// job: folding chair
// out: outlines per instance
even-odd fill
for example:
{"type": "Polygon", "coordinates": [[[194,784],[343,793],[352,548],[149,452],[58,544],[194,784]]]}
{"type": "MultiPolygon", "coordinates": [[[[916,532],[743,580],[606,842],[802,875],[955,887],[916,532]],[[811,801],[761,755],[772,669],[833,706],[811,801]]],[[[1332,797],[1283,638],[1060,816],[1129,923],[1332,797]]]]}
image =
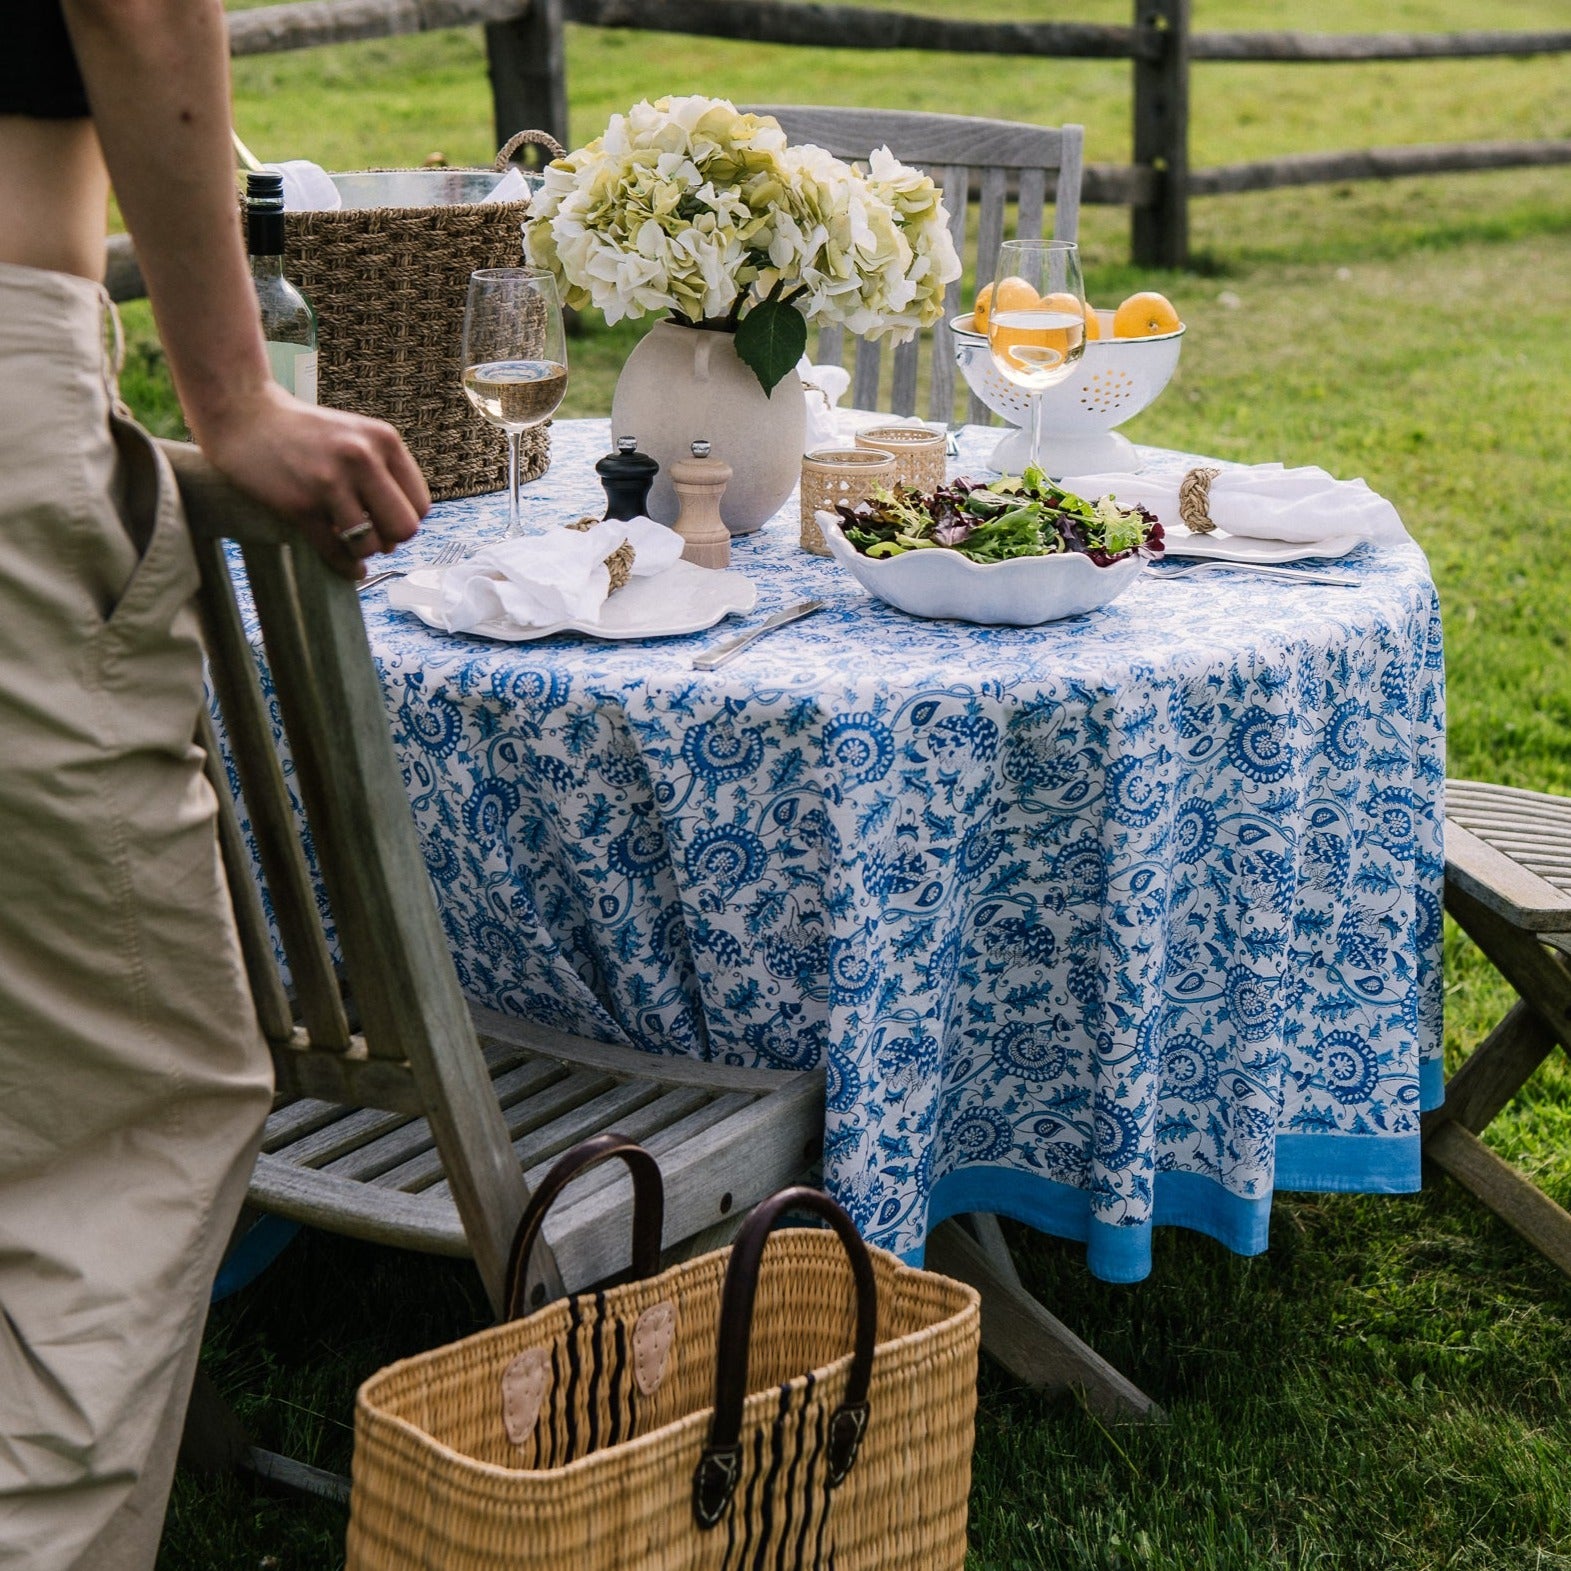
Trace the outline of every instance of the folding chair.
{"type": "MultiPolygon", "coordinates": [[[[200,597],[211,677],[243,799],[238,806],[210,735],[207,770],[219,798],[221,841],[255,1006],[276,1065],[278,1094],[248,1198],[256,1209],[371,1241],[474,1259],[493,1307],[501,1309],[509,1244],[533,1184],[572,1143],[611,1128],[637,1139],[660,1160],[667,1195],[663,1243],[670,1258],[721,1241],[755,1202],[798,1178],[817,1156],[823,1128],[823,1072],[752,1072],[578,1038],[464,1004],[410,809],[354,587],[330,572],[296,531],[222,481],[193,448],[164,443],[181,483],[202,574],[200,597]],[[231,583],[229,541],[241,547],[304,815],[336,933],[338,956],[329,945],[250,643],[231,583]],[[286,990],[241,826],[246,814],[289,969],[286,990]]],[[[602,1168],[556,1206],[531,1273],[532,1303],[605,1280],[625,1264],[628,1180],[602,1168]]],[[[244,1449],[234,1458],[274,1475],[311,1472],[244,1449]]],[[[226,1426],[197,1411],[210,1436],[226,1426]]]]}
{"type": "Polygon", "coordinates": [[[1446,782],[1446,909],[1519,995],[1517,1002],[1447,1083],[1445,1104],[1424,1118],[1424,1152],[1563,1271],[1571,1276],[1571,1215],[1488,1148],[1478,1137],[1556,1046],[1571,1050],[1571,799],[1515,788],[1469,781],[1446,782]]]}

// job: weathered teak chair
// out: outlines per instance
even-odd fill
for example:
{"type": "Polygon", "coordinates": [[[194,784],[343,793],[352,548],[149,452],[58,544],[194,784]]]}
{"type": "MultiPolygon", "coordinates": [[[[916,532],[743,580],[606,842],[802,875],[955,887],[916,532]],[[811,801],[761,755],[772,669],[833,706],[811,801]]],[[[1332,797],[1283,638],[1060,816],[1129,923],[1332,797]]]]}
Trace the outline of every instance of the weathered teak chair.
{"type": "MultiPolygon", "coordinates": [[[[885,146],[900,160],[929,172],[943,191],[951,220],[951,232],[974,288],[992,279],[1012,198],[1017,209],[1016,237],[1042,237],[1045,205],[1051,194],[1053,205],[1052,239],[1077,239],[1083,159],[1083,128],[1077,124],[1055,128],[935,113],[810,106],[749,106],[755,112],[775,116],[792,144],[817,144],[841,159],[865,160],[874,149],[885,146]],[[976,244],[967,252],[968,230],[976,244]]],[[[931,330],[894,349],[887,391],[880,397],[880,345],[857,342],[849,402],[861,409],[883,409],[905,417],[917,413],[921,346],[930,345],[926,418],[948,422],[954,417],[957,373],[949,319],[965,310],[970,298],[958,280],[947,288],[944,319],[931,330]]],[[[839,329],[824,329],[812,354],[819,363],[840,363],[844,345],[839,329]]],[[[981,401],[968,394],[968,419],[982,424],[993,418],[981,401]]]]}
{"type": "Polygon", "coordinates": [[[1479,782],[1447,781],[1445,907],[1520,996],[1508,1013],[1447,1083],[1445,1104],[1425,1118],[1424,1151],[1563,1271],[1571,1276],[1571,1215],[1489,1149],[1478,1136],[1556,1046],[1571,1050],[1571,799],[1479,782]]]}
{"type": "MultiPolygon", "coordinates": [[[[567,1146],[611,1128],[637,1139],[660,1161],[666,1189],[664,1243],[672,1253],[720,1238],[757,1201],[798,1177],[816,1156],[822,1133],[823,1074],[744,1071],[579,1039],[464,1005],[407,801],[356,596],[291,529],[221,481],[192,448],[166,444],[185,498],[202,573],[201,603],[213,682],[290,972],[285,991],[225,774],[209,746],[209,773],[220,798],[222,843],[257,1013],[275,1060],[279,1090],[248,1199],[256,1209],[364,1239],[475,1260],[493,1306],[501,1308],[509,1243],[533,1183],[567,1146]],[[318,866],[335,922],[340,961],[330,951],[229,572],[226,540],[241,546],[318,866]]],[[[553,1211],[529,1290],[534,1302],[605,1279],[625,1265],[627,1182],[602,1169],[553,1211]]]]}

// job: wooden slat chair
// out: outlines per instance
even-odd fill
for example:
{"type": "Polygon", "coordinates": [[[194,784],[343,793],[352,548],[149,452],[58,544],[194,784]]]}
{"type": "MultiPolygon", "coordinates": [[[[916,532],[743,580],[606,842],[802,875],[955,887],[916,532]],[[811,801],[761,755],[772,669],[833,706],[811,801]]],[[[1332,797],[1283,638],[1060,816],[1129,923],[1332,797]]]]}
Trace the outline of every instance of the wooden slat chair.
{"type": "MultiPolygon", "coordinates": [[[[665,1244],[670,1252],[700,1247],[733,1226],[753,1203],[798,1177],[815,1157],[822,1134],[823,1074],[750,1072],[593,1042],[465,1006],[409,808],[354,588],[331,573],[291,528],[220,480],[193,448],[165,443],[185,499],[202,574],[200,601],[213,683],[293,984],[286,994],[227,779],[209,744],[209,772],[221,804],[221,839],[258,1018],[276,1061],[278,1094],[248,1199],[258,1209],[359,1238],[475,1260],[493,1306],[500,1310],[509,1243],[533,1182],[569,1144],[611,1127],[636,1138],[659,1158],[666,1185],[665,1244]],[[331,955],[229,571],[225,541],[239,542],[341,957],[331,955]]],[[[600,1281],[625,1266],[627,1181],[602,1168],[554,1209],[529,1287],[535,1302],[600,1281]]]]}
{"type": "MultiPolygon", "coordinates": [[[[1047,199],[1053,199],[1052,239],[1077,239],[1083,160],[1083,128],[1077,124],[1055,128],[935,113],[812,106],[748,106],[753,112],[775,116],[792,144],[814,144],[845,160],[865,160],[873,150],[886,145],[896,157],[931,174],[944,193],[954,239],[973,289],[992,279],[1012,195],[1017,206],[1016,238],[1041,238],[1047,199]],[[976,244],[967,255],[968,230],[976,244]]],[[[857,408],[888,410],[903,417],[916,414],[923,344],[930,369],[925,419],[947,422],[955,417],[957,371],[949,320],[970,304],[961,280],[947,288],[943,321],[892,351],[892,370],[881,398],[881,345],[856,341],[850,401],[857,408]]],[[[840,329],[823,329],[812,357],[818,363],[840,363],[845,349],[840,329]]],[[[980,400],[967,392],[966,419],[985,424],[994,418],[980,400]]]]}
{"type": "Polygon", "coordinates": [[[1571,1052],[1571,799],[1479,782],[1447,781],[1445,907],[1518,994],[1518,1001],[1447,1083],[1445,1104],[1425,1118],[1424,1153],[1472,1192],[1564,1272],[1571,1276],[1571,1215],[1482,1143],[1478,1136],[1557,1045],[1571,1052]]]}

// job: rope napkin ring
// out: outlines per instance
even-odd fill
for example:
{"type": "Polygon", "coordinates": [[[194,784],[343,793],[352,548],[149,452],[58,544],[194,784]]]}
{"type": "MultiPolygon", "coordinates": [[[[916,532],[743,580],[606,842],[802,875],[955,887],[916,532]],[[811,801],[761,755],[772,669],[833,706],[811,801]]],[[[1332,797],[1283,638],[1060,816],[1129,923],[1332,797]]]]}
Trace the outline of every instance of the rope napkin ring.
{"type": "MultiPolygon", "coordinates": [[[[635,556],[632,540],[626,540],[603,561],[609,575],[608,596],[615,593],[628,583],[635,556]]],[[[586,532],[604,520],[586,516],[565,527],[576,532],[586,532]]]]}
{"type": "Polygon", "coordinates": [[[1221,472],[1220,467],[1198,467],[1187,472],[1180,483],[1178,494],[1178,509],[1181,520],[1193,534],[1201,535],[1213,532],[1216,526],[1208,511],[1209,492],[1212,482],[1221,472]]]}

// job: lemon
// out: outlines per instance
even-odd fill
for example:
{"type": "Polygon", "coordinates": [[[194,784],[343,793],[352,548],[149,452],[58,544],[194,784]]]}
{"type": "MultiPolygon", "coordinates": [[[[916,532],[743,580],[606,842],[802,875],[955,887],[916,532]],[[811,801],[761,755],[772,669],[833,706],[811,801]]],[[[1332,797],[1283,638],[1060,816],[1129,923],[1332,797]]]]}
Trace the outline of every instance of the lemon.
{"type": "Polygon", "coordinates": [[[1122,302],[1115,313],[1113,324],[1114,336],[1126,338],[1152,336],[1176,331],[1182,325],[1176,310],[1166,297],[1154,291],[1143,291],[1132,295],[1122,302]]]}

